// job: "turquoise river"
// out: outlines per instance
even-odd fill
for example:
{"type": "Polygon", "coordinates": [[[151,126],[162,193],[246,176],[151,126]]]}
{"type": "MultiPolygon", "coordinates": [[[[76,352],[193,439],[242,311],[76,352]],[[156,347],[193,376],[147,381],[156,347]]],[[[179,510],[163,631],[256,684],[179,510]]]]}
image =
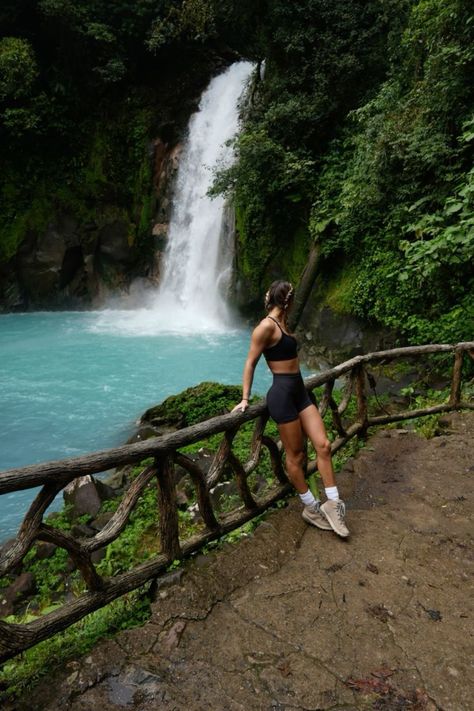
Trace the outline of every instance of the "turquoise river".
{"type": "MultiPolygon", "coordinates": [[[[183,333],[160,333],[158,326],[150,321],[150,314],[105,312],[47,312],[4,315],[0,317],[0,471],[45,461],[66,458],[123,444],[133,433],[137,420],[147,408],[188,387],[207,380],[239,385],[249,340],[249,328],[239,327],[219,332],[183,333]]],[[[35,492],[29,490],[0,496],[0,541],[14,536],[35,492]]],[[[271,376],[262,359],[256,369],[253,393],[264,395],[271,383],[271,376]]],[[[61,507],[62,499],[58,497],[51,509],[61,507]]]]}

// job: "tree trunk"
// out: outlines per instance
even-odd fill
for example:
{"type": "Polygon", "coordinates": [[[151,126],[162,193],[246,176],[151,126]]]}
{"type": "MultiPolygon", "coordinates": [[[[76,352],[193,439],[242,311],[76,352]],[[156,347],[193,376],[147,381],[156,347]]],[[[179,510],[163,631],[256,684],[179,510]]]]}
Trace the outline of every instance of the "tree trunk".
{"type": "Polygon", "coordinates": [[[314,284],[320,264],[320,246],[319,242],[315,242],[311,247],[307,263],[303,271],[299,285],[295,295],[293,306],[289,314],[288,323],[289,328],[293,332],[298,324],[314,284]]]}

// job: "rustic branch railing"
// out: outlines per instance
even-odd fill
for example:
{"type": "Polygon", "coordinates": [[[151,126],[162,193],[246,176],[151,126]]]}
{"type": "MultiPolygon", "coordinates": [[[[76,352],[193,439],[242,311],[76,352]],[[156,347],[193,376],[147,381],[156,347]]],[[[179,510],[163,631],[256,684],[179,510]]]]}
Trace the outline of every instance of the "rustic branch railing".
{"type": "MultiPolygon", "coordinates": [[[[38,486],[42,487],[25,516],[15,541],[0,557],[0,576],[7,574],[17,566],[36,541],[48,541],[66,550],[82,575],[88,591],[58,609],[26,624],[11,624],[0,620],[0,663],[51,636],[122,595],[135,589],[164,571],[171,562],[197,550],[207,543],[240,526],[289,493],[291,487],[285,474],[281,444],[264,433],[269,414],[262,400],[242,413],[230,413],[169,434],[138,443],[74,458],[0,472],[0,495],[38,486]],[[150,457],[154,460],[136,477],[107,525],[91,539],[77,539],[44,523],[43,516],[56,495],[74,479],[128,464],[136,464],[150,457]],[[114,541],[125,527],[132,511],[152,479],[157,481],[161,552],[153,558],[120,575],[104,578],[98,572],[91,558],[92,553],[114,541]],[[200,534],[181,542],[179,536],[174,470],[175,464],[187,471],[196,490],[196,497],[205,530],[200,534]],[[234,472],[242,505],[228,514],[217,516],[213,509],[210,492],[229,467],[234,472]],[[178,449],[222,432],[223,438],[207,473],[178,449]],[[246,479],[257,467],[265,449],[268,453],[275,484],[265,496],[253,496],[246,479]],[[232,450],[232,443],[240,427],[250,421],[256,421],[248,460],[242,463],[232,450]]],[[[474,402],[461,401],[462,362],[465,354],[474,355],[474,341],[454,345],[431,345],[394,349],[355,357],[323,373],[306,379],[305,384],[308,390],[325,385],[320,410],[323,414],[330,409],[337,437],[332,444],[333,454],[355,435],[363,436],[369,427],[421,416],[461,409],[474,409],[474,402]],[[373,417],[369,417],[367,403],[367,364],[383,364],[398,358],[450,353],[454,355],[451,390],[448,402],[431,407],[373,417]],[[344,424],[342,416],[355,392],[357,404],[356,421],[349,425],[344,424]],[[333,396],[335,380],[347,375],[347,382],[339,406],[333,396]]],[[[307,471],[316,470],[316,462],[311,462],[307,471]]]]}

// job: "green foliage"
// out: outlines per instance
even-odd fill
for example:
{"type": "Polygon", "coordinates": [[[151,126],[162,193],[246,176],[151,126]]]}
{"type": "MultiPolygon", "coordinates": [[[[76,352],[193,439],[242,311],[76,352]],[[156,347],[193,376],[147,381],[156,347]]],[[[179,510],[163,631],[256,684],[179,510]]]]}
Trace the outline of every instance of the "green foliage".
{"type": "Polygon", "coordinates": [[[146,488],[132,512],[126,527],[118,537],[107,546],[105,558],[96,566],[99,574],[106,576],[113,576],[126,571],[157,553],[159,549],[158,520],[158,508],[156,482],[152,482],[146,488]]]}
{"type": "Polygon", "coordinates": [[[183,2],[170,4],[167,14],[159,17],[153,22],[146,45],[150,51],[154,52],[179,39],[189,39],[202,42],[215,35],[215,10],[212,2],[208,0],[184,0],[183,2]]]}
{"type": "Polygon", "coordinates": [[[345,268],[349,267],[353,278],[350,312],[393,328],[412,342],[464,340],[472,329],[474,318],[473,278],[474,234],[472,151],[474,98],[468,76],[474,60],[474,19],[466,3],[425,0],[413,6],[388,78],[370,101],[350,115],[337,140],[332,142],[323,160],[310,222],[310,232],[319,240],[327,262],[337,260],[343,255],[345,268]]]}
{"type": "Polygon", "coordinates": [[[87,653],[100,640],[111,636],[121,630],[141,625],[150,617],[150,601],[147,595],[148,585],[114,601],[107,606],[87,616],[64,631],[26,651],[22,655],[4,664],[0,671],[0,700],[6,701],[28,693],[39,679],[65,666],[67,662],[87,653]]]}
{"type": "Polygon", "coordinates": [[[10,37],[5,37],[0,40],[0,101],[6,98],[19,99],[29,95],[33,84],[38,75],[38,69],[33,49],[30,43],[26,40],[22,38],[10,37]]]}
{"type": "MultiPolygon", "coordinates": [[[[461,177],[453,195],[447,196],[441,209],[434,213],[422,214],[418,222],[407,227],[407,232],[411,238],[401,242],[400,247],[404,251],[406,263],[404,270],[400,273],[399,278],[405,280],[414,278],[423,283],[428,279],[431,284],[435,278],[445,278],[451,271],[470,261],[474,254],[474,167],[461,177]]],[[[460,140],[467,143],[474,140],[474,118],[464,124],[464,131],[460,140]]],[[[409,208],[410,213],[420,208],[419,201],[409,208]]]]}
{"type": "Polygon", "coordinates": [[[301,224],[306,232],[306,252],[312,239],[320,243],[324,278],[329,287],[324,297],[332,307],[387,326],[413,342],[464,339],[472,329],[474,234],[473,192],[474,100],[471,77],[474,64],[474,16],[468,0],[426,0],[398,3],[325,3],[311,0],[291,4],[275,2],[266,12],[264,39],[266,63],[265,79],[255,84],[250,116],[236,145],[238,164],[216,176],[215,190],[234,194],[238,239],[237,266],[256,299],[266,275],[290,271],[292,262],[284,259],[295,247],[301,224]]]}
{"type": "Polygon", "coordinates": [[[237,404],[241,398],[241,388],[237,386],[226,385],[210,382],[203,382],[196,386],[191,387],[176,395],[168,398],[160,404],[148,410],[143,419],[152,421],[157,424],[163,424],[181,427],[189,426],[229,411],[233,405],[237,404]]]}
{"type": "MultiPolygon", "coordinates": [[[[415,394],[414,387],[407,387],[400,392],[408,398],[408,405],[410,409],[420,409],[448,402],[450,393],[448,389],[436,390],[430,389],[422,394],[415,394]]],[[[425,438],[430,439],[439,433],[439,415],[434,414],[402,421],[392,425],[398,427],[406,427],[413,430],[425,438]]]]}
{"type": "MultiPolygon", "coordinates": [[[[193,63],[197,74],[207,71],[218,60],[210,45],[221,30],[241,40],[240,24],[255,12],[247,0],[240,16],[234,3],[217,3],[212,0],[144,0],[98,3],[94,0],[74,3],[69,0],[37,0],[27,6],[10,3],[0,14],[6,36],[0,42],[0,147],[2,154],[2,173],[0,177],[0,261],[7,261],[14,255],[25,238],[43,234],[46,224],[66,212],[72,214],[86,234],[110,210],[120,211],[130,227],[130,242],[136,244],[143,262],[148,258],[153,246],[151,223],[154,207],[150,138],[157,135],[159,123],[174,120],[171,107],[162,104],[174,101],[176,81],[183,83],[181,67],[193,63]],[[160,26],[165,26],[165,41],[155,43],[152,38],[160,26]]],[[[251,24],[244,33],[249,39],[253,32],[251,24]]]]}
{"type": "Polygon", "coordinates": [[[356,107],[381,77],[386,66],[385,43],[390,20],[397,25],[400,8],[394,9],[389,2],[382,13],[377,3],[355,3],[342,0],[329,4],[319,0],[294,3],[275,2],[265,9],[261,40],[266,63],[264,80],[255,84],[251,111],[236,146],[238,161],[231,169],[217,174],[214,191],[233,193],[236,211],[238,234],[237,268],[253,295],[257,296],[262,282],[268,281],[269,276],[285,269],[297,272],[302,260],[284,260],[303,230],[306,236],[303,253],[309,253],[308,216],[314,199],[321,156],[350,108],[356,107]]]}
{"type": "Polygon", "coordinates": [[[45,560],[36,560],[36,548],[34,545],[28,553],[24,560],[24,569],[34,574],[37,592],[35,596],[35,607],[40,609],[49,606],[53,600],[56,594],[66,592],[64,587],[68,558],[68,552],[61,548],[57,548],[52,557],[45,560]]]}

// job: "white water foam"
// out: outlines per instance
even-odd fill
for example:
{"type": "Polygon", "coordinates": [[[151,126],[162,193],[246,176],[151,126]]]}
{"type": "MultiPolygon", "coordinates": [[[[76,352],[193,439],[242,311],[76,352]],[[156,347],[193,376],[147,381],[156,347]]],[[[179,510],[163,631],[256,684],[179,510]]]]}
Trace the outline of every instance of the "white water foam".
{"type": "Polygon", "coordinates": [[[168,333],[220,333],[234,329],[237,325],[226,300],[231,278],[234,249],[233,219],[223,197],[209,198],[206,193],[212,185],[215,168],[229,167],[235,158],[231,142],[239,130],[239,101],[245,89],[254,65],[249,62],[237,62],[211,81],[201,98],[198,111],[191,117],[186,141],[179,164],[161,280],[158,290],[150,294],[143,294],[143,307],[132,309],[108,309],[100,312],[90,329],[96,331],[135,336],[168,333]]]}

